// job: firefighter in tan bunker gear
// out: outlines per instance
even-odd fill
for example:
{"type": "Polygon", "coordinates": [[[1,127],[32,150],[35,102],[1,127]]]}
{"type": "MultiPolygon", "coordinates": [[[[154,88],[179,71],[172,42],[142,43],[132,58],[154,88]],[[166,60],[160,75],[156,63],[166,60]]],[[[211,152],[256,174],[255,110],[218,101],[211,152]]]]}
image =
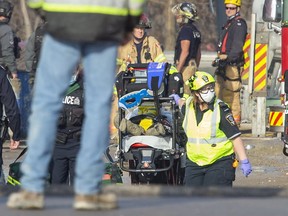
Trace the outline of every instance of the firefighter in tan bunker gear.
{"type": "Polygon", "coordinates": [[[124,46],[119,47],[117,63],[120,67],[119,71],[125,71],[128,64],[142,63],[157,62],[165,62],[166,58],[163,52],[160,44],[156,38],[147,34],[146,29],[151,29],[151,23],[147,16],[143,14],[140,20],[138,25],[134,28],[133,33],[133,39],[124,46]]]}
{"type": "Polygon", "coordinates": [[[212,65],[218,67],[215,73],[216,75],[216,84],[215,89],[217,97],[227,103],[230,107],[232,111],[233,116],[238,126],[240,126],[241,120],[241,112],[240,95],[240,91],[242,86],[241,81],[241,74],[243,70],[244,60],[243,48],[245,41],[247,33],[247,26],[246,22],[240,15],[241,0],[225,0],[224,2],[226,9],[226,14],[228,18],[227,22],[223,28],[219,41],[218,46],[218,56],[212,65]]]}
{"type": "MultiPolygon", "coordinates": [[[[117,64],[119,68],[118,72],[124,71],[127,69],[127,65],[132,64],[139,63],[159,62],[163,62],[168,61],[163,53],[163,52],[160,44],[156,38],[147,34],[145,29],[151,29],[151,23],[148,17],[144,13],[140,19],[139,23],[134,29],[132,33],[133,38],[129,42],[123,46],[119,46],[118,53],[117,64]]],[[[110,133],[111,139],[118,140],[118,136],[117,129],[113,123],[117,113],[118,109],[118,101],[116,87],[114,87],[114,95],[113,99],[112,110],[110,118],[110,133]]]]}

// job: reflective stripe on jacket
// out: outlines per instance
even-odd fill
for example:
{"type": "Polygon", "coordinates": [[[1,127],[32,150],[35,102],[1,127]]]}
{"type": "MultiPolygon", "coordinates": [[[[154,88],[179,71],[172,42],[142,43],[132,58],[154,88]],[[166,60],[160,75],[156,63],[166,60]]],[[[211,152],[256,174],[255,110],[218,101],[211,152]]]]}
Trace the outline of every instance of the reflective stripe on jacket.
{"type": "Polygon", "coordinates": [[[34,9],[40,9],[44,11],[48,23],[47,28],[47,32],[51,34],[51,35],[60,39],[85,42],[92,42],[98,40],[112,40],[121,41],[126,32],[131,32],[134,26],[139,22],[139,18],[142,13],[143,7],[145,0],[66,0],[28,0],[28,5],[34,9]]]}
{"type": "Polygon", "coordinates": [[[222,157],[230,155],[234,152],[233,148],[233,144],[219,128],[220,120],[221,120],[219,103],[221,100],[216,100],[214,104],[214,111],[209,109],[204,113],[203,118],[197,126],[196,114],[192,100],[191,96],[187,101],[186,107],[186,111],[183,123],[183,127],[186,133],[188,140],[187,145],[186,143],[187,156],[190,160],[196,163],[201,166],[208,165],[213,163],[222,157]]]}
{"type": "MultiPolygon", "coordinates": [[[[141,63],[158,62],[165,62],[166,58],[157,39],[152,36],[146,36],[144,40],[143,39],[143,43],[141,51],[141,63]],[[147,52],[151,54],[151,58],[150,59],[146,59],[145,57],[147,52]]],[[[122,63],[120,71],[122,71],[126,69],[127,63],[133,63],[131,64],[140,63],[138,62],[137,61],[137,49],[135,45],[133,40],[130,41],[130,42],[123,46],[119,47],[118,54],[117,63],[122,63]]]]}

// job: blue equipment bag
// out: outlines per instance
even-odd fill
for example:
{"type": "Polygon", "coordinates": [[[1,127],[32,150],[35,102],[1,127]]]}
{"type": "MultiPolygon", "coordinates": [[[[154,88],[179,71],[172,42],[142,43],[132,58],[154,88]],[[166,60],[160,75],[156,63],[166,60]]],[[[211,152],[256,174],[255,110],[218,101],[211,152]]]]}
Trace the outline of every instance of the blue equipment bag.
{"type": "Polygon", "coordinates": [[[149,64],[147,70],[147,84],[149,89],[153,91],[159,90],[164,79],[166,70],[166,64],[168,63],[160,62],[162,63],[152,62],[150,63],[149,64]]]}

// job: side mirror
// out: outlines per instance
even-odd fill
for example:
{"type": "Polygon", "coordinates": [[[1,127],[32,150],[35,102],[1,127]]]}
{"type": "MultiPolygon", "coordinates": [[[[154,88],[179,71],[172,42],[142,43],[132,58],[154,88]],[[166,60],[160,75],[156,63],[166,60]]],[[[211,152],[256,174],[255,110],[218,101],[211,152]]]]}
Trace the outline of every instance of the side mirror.
{"type": "Polygon", "coordinates": [[[263,15],[262,19],[266,22],[280,22],[282,18],[282,1],[280,0],[265,0],[263,8],[263,15]]]}

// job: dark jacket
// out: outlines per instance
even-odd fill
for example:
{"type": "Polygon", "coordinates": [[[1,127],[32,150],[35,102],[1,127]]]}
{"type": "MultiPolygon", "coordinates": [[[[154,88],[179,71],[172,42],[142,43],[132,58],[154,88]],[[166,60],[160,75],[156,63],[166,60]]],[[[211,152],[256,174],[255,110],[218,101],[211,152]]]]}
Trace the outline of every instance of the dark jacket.
{"type": "Polygon", "coordinates": [[[244,61],[243,54],[243,48],[245,41],[247,33],[247,25],[245,20],[238,15],[228,20],[221,33],[218,45],[218,53],[222,54],[226,54],[228,55],[227,60],[228,62],[235,63],[243,62],[244,61]]]}
{"type": "Polygon", "coordinates": [[[46,23],[41,23],[31,35],[28,40],[27,45],[26,43],[25,56],[24,54],[25,60],[26,69],[29,73],[30,71],[30,78],[34,79],[37,67],[39,60],[42,43],[45,32],[46,23]]]}
{"type": "Polygon", "coordinates": [[[16,64],[16,60],[14,50],[15,49],[14,44],[14,38],[15,36],[13,32],[11,27],[6,23],[0,23],[0,65],[5,66],[7,67],[10,72],[15,72],[17,71],[16,64]]]}
{"type": "Polygon", "coordinates": [[[20,141],[20,128],[21,124],[20,119],[20,113],[15,95],[11,85],[7,77],[7,74],[5,70],[3,70],[0,66],[0,116],[1,118],[4,114],[4,109],[5,111],[5,116],[7,116],[9,121],[9,126],[13,133],[13,135],[12,139],[16,141],[20,141]]]}
{"type": "Polygon", "coordinates": [[[28,0],[28,4],[30,7],[44,12],[46,19],[48,23],[47,28],[47,33],[58,39],[80,42],[94,42],[100,40],[111,41],[122,41],[127,32],[132,32],[134,26],[138,24],[145,0],[104,0],[82,0],[74,1],[60,0],[56,1],[50,0],[28,0]]]}

